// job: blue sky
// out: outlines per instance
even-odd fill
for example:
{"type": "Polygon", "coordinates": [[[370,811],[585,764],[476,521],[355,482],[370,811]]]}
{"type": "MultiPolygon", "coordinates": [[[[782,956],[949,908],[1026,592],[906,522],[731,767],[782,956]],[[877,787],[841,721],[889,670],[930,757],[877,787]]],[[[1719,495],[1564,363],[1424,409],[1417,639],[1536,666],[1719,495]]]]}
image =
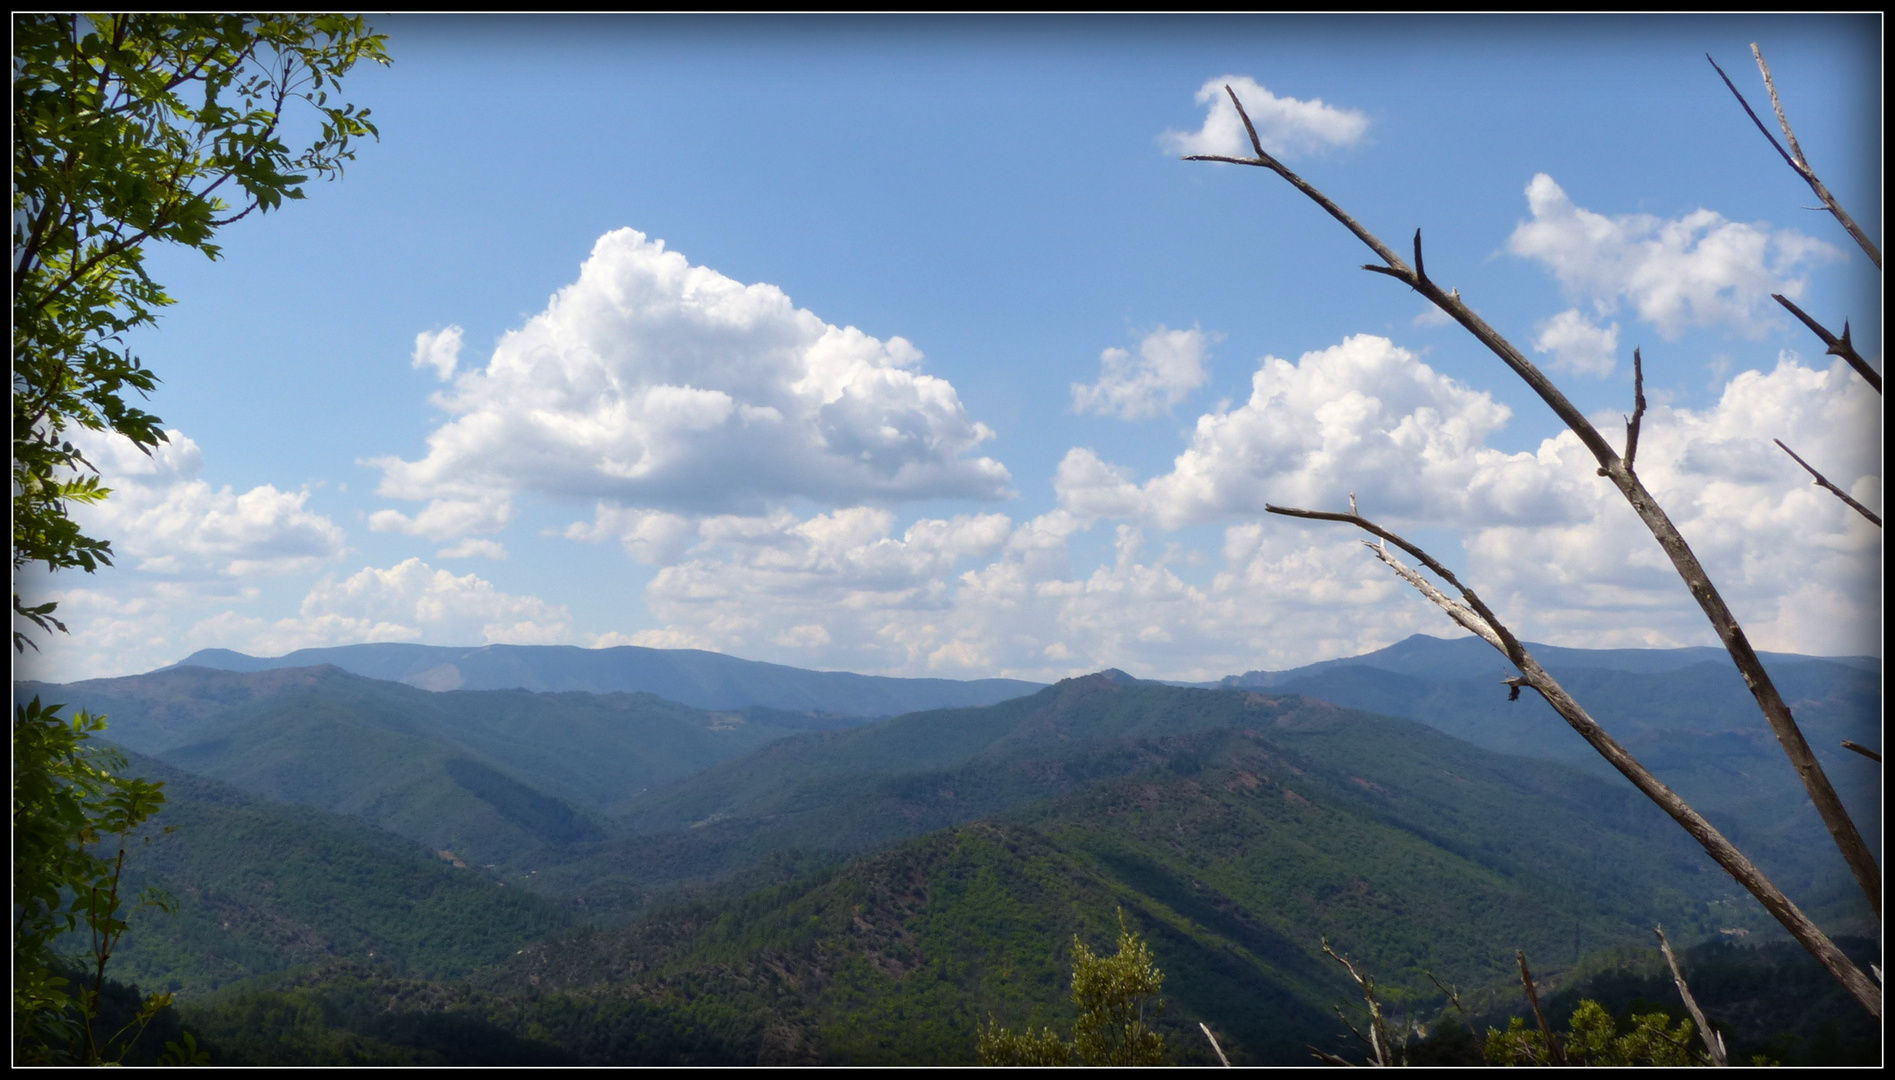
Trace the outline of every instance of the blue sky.
{"type": "Polygon", "coordinates": [[[209,645],[262,654],[368,640],[700,647],[803,666],[904,674],[1051,678],[1112,665],[1151,677],[1201,678],[1345,655],[1450,626],[1337,529],[1264,520],[1263,500],[1341,507],[1349,494],[1456,566],[1527,637],[1578,646],[1709,644],[1711,633],[1649,539],[1537,400],[1458,328],[1429,318],[1413,292],[1357,269],[1369,252],[1266,171],[1177,160],[1228,137],[1215,89],[1230,79],[1288,162],[1392,244],[1423,228],[1429,269],[1538,360],[1602,426],[1629,409],[1631,347],[1643,346],[1653,407],[1640,464],[1763,647],[1880,655],[1880,535],[1807,483],[1768,440],[1779,436],[1870,505],[1880,507],[1880,401],[1767,299],[1781,290],[1880,358],[1880,274],[1766,145],[1703,59],[1710,51],[1759,107],[1767,104],[1748,44],[1761,43],[1811,161],[1872,236],[1880,238],[1880,22],[1867,18],[1541,19],[442,19],[387,18],[389,68],[352,72],[343,88],[381,127],[342,180],[226,231],[224,259],[154,249],[147,265],[179,302],[133,344],[163,380],[152,407],[179,436],[151,462],[103,442],[94,453],[119,497],[87,519],[121,554],[115,569],[25,583],[59,597],[72,629],[28,670],[65,679],[147,670],[209,645]]]}

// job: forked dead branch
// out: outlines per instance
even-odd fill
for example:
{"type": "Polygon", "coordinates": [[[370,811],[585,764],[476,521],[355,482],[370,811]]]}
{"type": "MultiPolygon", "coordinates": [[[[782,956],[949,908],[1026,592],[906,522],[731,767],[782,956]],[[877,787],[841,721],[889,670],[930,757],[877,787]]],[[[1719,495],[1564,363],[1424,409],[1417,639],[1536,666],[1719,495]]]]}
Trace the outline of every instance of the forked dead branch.
{"type": "MultiPolygon", "coordinates": [[[[1240,99],[1225,87],[1249,134],[1255,157],[1193,155],[1186,158],[1266,168],[1280,176],[1343,225],[1383,261],[1362,268],[1407,283],[1471,333],[1521,378],[1578,437],[1598,461],[1598,474],[1613,483],[1659,543],[1727,649],[1876,914],[1881,912],[1880,869],[1744,632],[1685,539],[1634,471],[1641,406],[1627,425],[1626,455],[1622,456],[1543,372],[1461,300],[1458,290],[1443,290],[1425,271],[1420,230],[1414,234],[1412,267],[1323,193],[1266,152],[1240,99]]],[[[1535,689],[1617,769],[1675,818],[1877,1017],[1881,1014],[1881,991],[1727,840],[1613,741],[1532,657],[1486,605],[1440,564],[1418,548],[1353,512],[1347,515],[1269,506],[1271,513],[1351,523],[1385,541],[1374,552],[1457,621],[1499,649],[1522,674],[1509,682],[1516,696],[1522,686],[1535,689]],[[1460,602],[1448,597],[1386,552],[1386,543],[1397,544],[1461,594],[1460,602]]],[[[1634,358],[1640,377],[1637,397],[1642,398],[1642,358],[1634,358]]]]}
{"type": "Polygon", "coordinates": [[[1268,512],[1292,517],[1348,523],[1381,539],[1379,544],[1364,542],[1373,554],[1458,623],[1500,651],[1522,674],[1504,681],[1515,699],[1523,687],[1537,691],[1601,756],[1685,829],[1726,872],[1748,891],[1872,1013],[1880,1017],[1881,992],[1771,880],[1686,801],[1643,766],[1587,712],[1535,658],[1472,589],[1460,583],[1454,574],[1420,547],[1357,513],[1353,494],[1349,514],[1265,505],[1268,512]],[[1390,543],[1411,555],[1461,595],[1453,599],[1387,550],[1390,543]]]}

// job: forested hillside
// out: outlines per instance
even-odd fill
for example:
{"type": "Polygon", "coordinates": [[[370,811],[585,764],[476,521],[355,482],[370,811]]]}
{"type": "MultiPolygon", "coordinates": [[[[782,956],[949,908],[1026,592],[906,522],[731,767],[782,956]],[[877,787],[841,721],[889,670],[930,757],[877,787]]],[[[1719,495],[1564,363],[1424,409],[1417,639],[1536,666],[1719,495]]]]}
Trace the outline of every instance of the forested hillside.
{"type": "Polygon", "coordinates": [[[136,857],[134,878],[181,897],[179,916],[140,911],[117,973],[184,994],[184,1013],[230,1061],[967,1062],[984,1017],[1016,1026],[1070,1021],[1063,984],[1072,934],[1103,942],[1123,908],[1169,975],[1167,1028],[1184,1060],[1200,1060],[1194,1024],[1210,1022],[1240,1061],[1293,1063],[1323,1039],[1341,1049],[1331,1007],[1355,995],[1319,945],[1325,937],[1374,970],[1392,1007],[1430,1017],[1440,1002],[1426,971],[1502,1001],[1518,948],[1553,976],[1597,953],[1641,947],[1656,920],[1684,940],[1770,930],[1768,920],[1669,821],[1621,785],[1560,764],[1490,753],[1424,725],[1289,693],[1171,687],[1105,671],[996,705],[916,713],[877,723],[778,711],[704,712],[646,695],[480,691],[431,692],[323,668],[239,673],[180,667],[131,679],[33,689],[114,713],[114,733],[162,755],[137,765],[169,786],[168,833],[136,857]]]}

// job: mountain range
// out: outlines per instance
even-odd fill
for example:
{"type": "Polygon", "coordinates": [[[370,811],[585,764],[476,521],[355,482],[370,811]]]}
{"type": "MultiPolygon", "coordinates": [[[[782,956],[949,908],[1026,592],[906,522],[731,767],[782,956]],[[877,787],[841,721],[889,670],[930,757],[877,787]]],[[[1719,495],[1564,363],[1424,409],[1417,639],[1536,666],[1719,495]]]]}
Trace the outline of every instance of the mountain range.
{"type": "Polygon", "coordinates": [[[433,691],[500,689],[521,689],[539,692],[646,692],[695,708],[724,710],[760,706],[792,711],[882,717],[929,708],[989,704],[1038,689],[1041,684],[1009,679],[956,680],[932,678],[898,678],[806,670],[699,650],[666,650],[629,646],[589,649],[567,646],[492,645],[466,648],[392,643],[302,649],[280,657],[259,658],[224,649],[202,649],[174,665],[246,672],[327,665],[370,678],[398,682],[433,691]]]}
{"type": "MultiPolygon", "coordinates": [[[[1437,974],[1479,995],[1505,992],[1517,947],[1554,981],[1585,956],[1642,943],[1657,919],[1679,940],[1772,931],[1770,921],[1682,833],[1591,754],[1542,702],[1507,702],[1494,654],[1481,642],[1415,638],[1364,657],[1192,687],[1146,682],[1112,670],[1039,688],[804,672],[709,654],[515,647],[428,652],[416,645],[314,650],[386,677],[220,653],[136,677],[14,689],[111,716],[109,731],[172,796],[162,819],[179,826],[134,860],[137,880],[185,898],[178,918],[141,910],[119,961],[125,974],[186,993],[186,1017],[232,1062],[878,1063],[967,1061],[977,1022],[1066,1024],[1072,1013],[1063,985],[1072,937],[1107,942],[1118,909],[1148,938],[1168,979],[1166,1026],[1182,1062],[1206,1059],[1195,1024],[1209,1022],[1240,1062],[1299,1062],[1309,1041],[1342,1050],[1330,1006],[1354,999],[1353,986],[1319,947],[1324,937],[1374,971],[1392,1010],[1426,1014],[1437,974]],[[688,681],[711,708],[665,698],[639,679],[688,681]],[[917,699],[935,704],[881,720],[875,709],[917,699]],[[477,680],[536,680],[537,688],[469,688],[477,680]],[[620,681],[611,689],[564,689],[566,678],[620,681]],[[465,685],[446,690],[445,663],[465,685]]],[[[1874,929],[1864,906],[1838,886],[1834,855],[1728,661],[1656,650],[1549,650],[1542,657],[1599,719],[1718,822],[1827,925],[1874,929]]],[[[1776,655],[1768,661],[1847,799],[1878,820],[1879,771],[1857,776],[1836,738],[1879,744],[1879,663],[1776,655]]]]}

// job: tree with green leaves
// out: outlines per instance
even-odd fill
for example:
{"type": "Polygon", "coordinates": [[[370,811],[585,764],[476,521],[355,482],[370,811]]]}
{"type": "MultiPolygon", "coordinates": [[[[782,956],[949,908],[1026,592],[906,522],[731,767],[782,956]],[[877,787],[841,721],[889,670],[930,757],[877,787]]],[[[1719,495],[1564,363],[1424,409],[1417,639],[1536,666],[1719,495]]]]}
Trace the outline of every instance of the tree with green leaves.
{"type": "MultiPolygon", "coordinates": [[[[39,648],[31,633],[65,631],[53,602],[24,603],[17,577],[27,567],[92,571],[111,564],[110,541],[86,535],[70,515],[74,505],[101,501],[110,493],[71,436],[76,428],[122,436],[147,454],[165,438],[159,418],[138,405],[157,384],[124,340],[172,300],[143,267],[147,243],[179,244],[218,258],[217,229],[302,196],[309,178],[339,176],[358,139],[377,135],[365,109],[329,100],[339,78],[361,60],[386,63],[383,41],[361,18],[335,15],[41,14],[13,17],[13,540],[15,649],[39,648]],[[304,149],[291,150],[283,126],[299,103],[315,111],[317,134],[304,149]]],[[[15,1060],[102,1060],[91,1029],[107,960],[124,929],[117,886],[124,855],[109,863],[90,849],[110,835],[125,840],[163,804],[161,786],[117,775],[124,762],[92,741],[105,719],[81,713],[67,719],[37,701],[16,708],[13,726],[15,1060]],[[55,941],[84,922],[91,934],[92,989],[73,995],[54,957],[55,941]]]]}
{"type": "Polygon", "coordinates": [[[1568,1032],[1557,1035],[1558,1049],[1549,1048],[1544,1033],[1530,1028],[1524,1018],[1513,1017],[1506,1032],[1489,1027],[1483,1056],[1489,1063],[1499,1065],[1548,1065],[1558,1059],[1560,1063],[1578,1066],[1697,1066],[1710,1064],[1706,1056],[1692,1047],[1697,1032],[1691,1020],[1680,1020],[1674,1028],[1668,1015],[1661,1011],[1633,1016],[1631,1029],[1621,1034],[1611,1014],[1598,1002],[1583,999],[1571,1017],[1568,1032]]]}
{"type": "Polygon", "coordinates": [[[1076,934],[1073,941],[1073,1000],[1079,1011],[1072,1040],[1068,1043],[1049,1028],[1015,1033],[991,1023],[979,1033],[978,1055],[982,1065],[1046,1066],[1078,1064],[1093,1066],[1134,1066],[1163,1064],[1166,1048],[1163,1037],[1150,1027],[1148,1021],[1164,1008],[1159,995],[1164,977],[1154,963],[1149,947],[1128,925],[1123,910],[1119,912],[1118,952],[1110,958],[1093,953],[1076,934]]]}

